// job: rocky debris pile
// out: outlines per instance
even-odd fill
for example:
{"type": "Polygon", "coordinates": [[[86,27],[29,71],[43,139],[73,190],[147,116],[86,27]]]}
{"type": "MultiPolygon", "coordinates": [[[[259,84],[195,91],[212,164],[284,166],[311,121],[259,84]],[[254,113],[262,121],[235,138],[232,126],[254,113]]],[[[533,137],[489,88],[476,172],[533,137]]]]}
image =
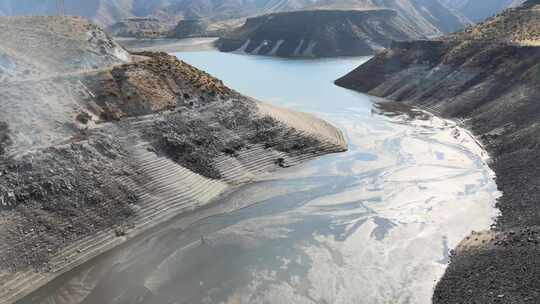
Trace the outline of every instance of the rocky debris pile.
{"type": "Polygon", "coordinates": [[[540,232],[538,228],[527,227],[516,231],[512,231],[504,232],[498,235],[495,239],[494,245],[499,246],[505,247],[512,246],[526,246],[530,243],[535,244],[540,244],[540,232]]]}
{"type": "Polygon", "coordinates": [[[50,148],[33,153],[29,153],[19,158],[0,158],[0,238],[2,242],[0,260],[0,268],[14,270],[24,269],[30,266],[39,269],[47,270],[49,258],[71,242],[93,234],[104,228],[122,224],[134,214],[132,206],[138,202],[138,198],[117,178],[121,176],[137,174],[128,167],[121,165],[125,153],[114,140],[100,136],[84,141],[50,148]]]}

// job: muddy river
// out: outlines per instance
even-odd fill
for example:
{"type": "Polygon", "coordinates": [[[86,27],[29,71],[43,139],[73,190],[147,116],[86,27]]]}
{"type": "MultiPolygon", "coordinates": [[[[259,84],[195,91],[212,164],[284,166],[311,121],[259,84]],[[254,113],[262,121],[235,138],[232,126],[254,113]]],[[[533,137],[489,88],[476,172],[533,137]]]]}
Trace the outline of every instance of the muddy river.
{"type": "Polygon", "coordinates": [[[488,229],[497,213],[493,203],[498,195],[492,173],[486,165],[486,154],[470,135],[451,122],[428,116],[412,119],[404,115],[382,115],[375,109],[372,98],[334,86],[332,81],[367,60],[363,58],[320,60],[292,60],[211,52],[178,53],[179,58],[209,72],[240,92],[271,103],[317,114],[342,129],[349,141],[349,152],[326,156],[299,166],[263,176],[256,182],[225,195],[211,206],[197,213],[184,215],[118,248],[71,271],[24,299],[19,303],[130,303],[330,303],[341,304],[364,303],[430,303],[433,288],[447,266],[450,249],[473,230],[488,229]]]}

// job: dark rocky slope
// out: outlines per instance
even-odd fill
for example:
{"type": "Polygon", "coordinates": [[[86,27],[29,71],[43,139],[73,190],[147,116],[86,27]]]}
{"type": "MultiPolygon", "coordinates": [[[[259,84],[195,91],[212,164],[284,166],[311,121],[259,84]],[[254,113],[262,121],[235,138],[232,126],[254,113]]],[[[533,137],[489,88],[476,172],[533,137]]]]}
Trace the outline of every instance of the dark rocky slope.
{"type": "Polygon", "coordinates": [[[422,41],[397,43],[348,75],[336,81],[338,85],[400,102],[423,107],[446,117],[461,119],[482,140],[492,157],[491,167],[496,171],[498,188],[504,193],[497,203],[501,213],[491,231],[474,233],[460,244],[453,254],[450,265],[435,291],[433,303],[540,303],[540,188],[538,184],[540,177],[540,102],[540,48],[536,46],[540,41],[540,0],[529,1],[520,8],[511,9],[468,30],[436,41],[422,41]]]}
{"type": "Polygon", "coordinates": [[[205,206],[220,194],[236,185],[249,182],[262,173],[298,163],[320,155],[346,150],[346,143],[338,129],[310,115],[283,110],[276,110],[225,87],[221,81],[164,53],[128,54],[98,28],[76,18],[42,17],[0,18],[0,24],[10,27],[1,33],[3,58],[14,63],[0,86],[0,223],[0,303],[11,303],[71,268],[178,214],[205,206]],[[29,72],[23,63],[32,63],[29,72]]]}
{"type": "Polygon", "coordinates": [[[341,10],[314,10],[272,14],[248,19],[243,26],[218,40],[217,45],[220,50],[226,52],[239,51],[251,54],[268,55],[274,55],[286,57],[318,57],[341,56],[370,55],[377,51],[389,46],[392,40],[406,40],[423,37],[419,32],[415,32],[409,24],[400,23],[396,13],[390,10],[345,11],[341,10]]]}

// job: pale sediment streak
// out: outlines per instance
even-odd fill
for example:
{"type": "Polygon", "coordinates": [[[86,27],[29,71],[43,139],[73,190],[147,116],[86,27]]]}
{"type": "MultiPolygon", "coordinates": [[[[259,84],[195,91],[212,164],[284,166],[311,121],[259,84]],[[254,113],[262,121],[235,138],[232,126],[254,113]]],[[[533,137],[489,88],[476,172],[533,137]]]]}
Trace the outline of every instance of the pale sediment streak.
{"type": "Polygon", "coordinates": [[[315,56],[313,52],[315,47],[317,44],[317,42],[315,41],[310,41],[307,48],[306,49],[303,54],[304,56],[311,57],[315,56]]]}
{"type": "Polygon", "coordinates": [[[246,54],[246,50],[249,45],[251,41],[249,40],[247,40],[241,47],[234,51],[234,53],[245,54],[246,54]]]}
{"type": "Polygon", "coordinates": [[[295,50],[293,54],[293,56],[295,56],[296,57],[301,55],[300,52],[302,48],[304,43],[304,39],[301,39],[300,43],[299,44],[295,50]]]}
{"type": "Polygon", "coordinates": [[[262,48],[262,47],[267,46],[265,45],[269,42],[265,41],[264,41],[252,51],[249,53],[257,55],[258,53],[259,55],[259,53],[262,48]]]}
{"type": "Polygon", "coordinates": [[[285,41],[286,40],[279,40],[274,46],[270,52],[269,51],[268,55],[273,56],[275,55],[281,46],[285,41]]]}

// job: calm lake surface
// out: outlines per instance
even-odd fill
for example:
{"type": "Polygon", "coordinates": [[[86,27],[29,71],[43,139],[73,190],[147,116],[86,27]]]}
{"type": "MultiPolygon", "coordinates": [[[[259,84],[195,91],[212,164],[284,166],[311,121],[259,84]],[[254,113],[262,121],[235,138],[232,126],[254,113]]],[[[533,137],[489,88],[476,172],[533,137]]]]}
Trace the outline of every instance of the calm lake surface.
{"type": "Polygon", "coordinates": [[[498,195],[492,173],[485,164],[485,154],[470,136],[452,123],[433,117],[423,120],[410,120],[403,116],[391,117],[377,114],[369,97],[334,86],[332,81],[365,62],[366,58],[354,58],[323,60],[291,60],[211,52],[177,53],[179,58],[214,75],[239,92],[275,104],[319,115],[343,130],[350,143],[348,152],[329,156],[271,174],[220,199],[219,204],[198,214],[179,217],[166,225],[64,275],[19,303],[277,303],[393,303],[430,303],[432,290],[446,268],[449,251],[472,230],[488,229],[497,213],[493,206],[498,195]]]}

